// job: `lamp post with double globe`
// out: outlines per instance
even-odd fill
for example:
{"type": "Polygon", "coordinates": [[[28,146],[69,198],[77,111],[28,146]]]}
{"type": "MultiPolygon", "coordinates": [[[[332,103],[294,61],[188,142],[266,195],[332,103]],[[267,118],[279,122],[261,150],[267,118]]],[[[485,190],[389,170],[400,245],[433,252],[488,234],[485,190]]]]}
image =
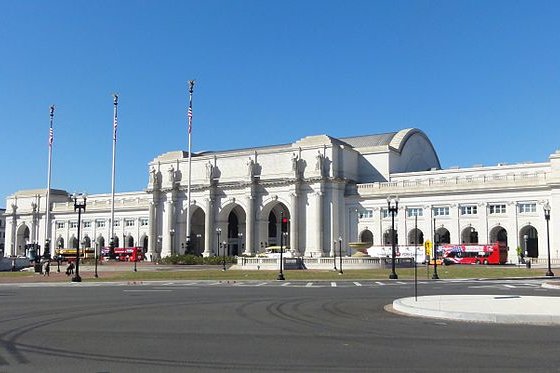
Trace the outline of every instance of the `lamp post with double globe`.
{"type": "Polygon", "coordinates": [[[337,272],[336,257],[336,244],[337,244],[336,240],[334,241],[333,242],[333,269],[336,273],[337,272]]]}
{"type": "MultiPolygon", "coordinates": [[[[80,241],[81,214],[86,208],[86,202],[87,196],[85,193],[77,195],[75,192],[73,196],[74,204],[74,211],[78,210],[77,240],[79,244],[80,241]]],[[[79,260],[80,250],[79,245],[76,249],[75,275],[71,281],[74,282],[81,282],[81,278],[79,274],[79,260]]]]}
{"type": "Polygon", "coordinates": [[[554,276],[554,274],[551,270],[550,246],[549,224],[551,208],[549,202],[548,204],[548,200],[543,207],[546,222],[547,234],[547,253],[548,261],[547,259],[548,268],[546,273],[545,276],[554,276]]]}
{"type": "Polygon", "coordinates": [[[228,245],[227,247],[228,243],[225,241],[224,240],[222,249],[223,253],[223,257],[222,255],[223,261],[223,266],[222,271],[226,271],[226,251],[227,249],[229,255],[228,245]]]}
{"type": "Polygon", "coordinates": [[[394,196],[389,196],[387,199],[388,207],[388,211],[391,215],[392,220],[391,221],[391,235],[392,233],[391,242],[392,251],[391,254],[391,273],[389,276],[390,279],[398,279],[398,275],[396,274],[395,267],[395,259],[396,255],[395,240],[396,240],[394,218],[398,211],[398,197],[394,196]]]}
{"type": "Polygon", "coordinates": [[[216,228],[217,242],[216,252],[216,256],[220,257],[220,242],[221,228],[216,228]]]}
{"type": "Polygon", "coordinates": [[[338,237],[339,245],[339,275],[341,275],[343,274],[342,263],[342,236],[340,236],[338,237]]]}

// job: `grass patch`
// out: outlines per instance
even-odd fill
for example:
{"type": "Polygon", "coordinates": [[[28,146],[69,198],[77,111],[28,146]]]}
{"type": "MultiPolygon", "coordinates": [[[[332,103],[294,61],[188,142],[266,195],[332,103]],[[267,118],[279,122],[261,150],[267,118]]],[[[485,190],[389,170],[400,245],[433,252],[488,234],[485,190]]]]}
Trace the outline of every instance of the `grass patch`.
{"type": "MultiPolygon", "coordinates": [[[[272,281],[277,279],[278,270],[255,270],[251,271],[235,270],[222,271],[218,269],[208,269],[206,270],[189,270],[165,271],[118,273],[100,273],[99,281],[186,280],[241,280],[272,281]]],[[[442,279],[479,278],[534,277],[543,277],[546,270],[509,267],[473,266],[438,266],[438,276],[442,279]]],[[[388,280],[391,269],[363,269],[361,270],[346,270],[342,275],[332,270],[287,270],[283,272],[287,281],[348,280],[388,280]]],[[[414,279],[414,268],[397,268],[398,279],[414,279]]],[[[419,280],[431,279],[434,268],[418,267],[417,274],[419,280]]]]}

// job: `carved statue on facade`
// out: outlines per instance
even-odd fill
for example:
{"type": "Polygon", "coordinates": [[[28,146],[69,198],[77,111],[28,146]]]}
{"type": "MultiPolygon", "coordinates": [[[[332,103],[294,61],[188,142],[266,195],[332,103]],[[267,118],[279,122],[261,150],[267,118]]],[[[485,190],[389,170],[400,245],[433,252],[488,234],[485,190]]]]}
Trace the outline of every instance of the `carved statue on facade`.
{"type": "Polygon", "coordinates": [[[255,173],[255,163],[252,158],[249,158],[249,161],[247,162],[248,170],[248,175],[251,179],[254,177],[255,173]]]}
{"type": "Polygon", "coordinates": [[[214,171],[214,167],[210,161],[208,161],[205,166],[206,168],[206,177],[209,182],[212,182],[213,178],[214,171]]]}
{"type": "Polygon", "coordinates": [[[175,170],[172,164],[168,170],[168,178],[170,183],[173,184],[174,184],[175,180],[175,170]]]}
{"type": "Polygon", "coordinates": [[[316,168],[315,166],[316,171],[319,171],[320,176],[324,176],[324,162],[325,158],[323,154],[319,151],[316,157],[316,168]]]}

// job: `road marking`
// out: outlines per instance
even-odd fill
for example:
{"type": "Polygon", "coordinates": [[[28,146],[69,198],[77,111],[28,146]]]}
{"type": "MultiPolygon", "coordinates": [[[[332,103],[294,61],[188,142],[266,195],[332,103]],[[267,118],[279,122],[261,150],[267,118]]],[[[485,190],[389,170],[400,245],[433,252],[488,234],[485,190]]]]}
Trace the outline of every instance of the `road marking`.
{"type": "Polygon", "coordinates": [[[314,282],[310,282],[306,284],[306,287],[312,287],[313,283],[314,282]]]}
{"type": "Polygon", "coordinates": [[[337,287],[337,283],[335,282],[331,282],[331,287],[337,287]]]}
{"type": "Polygon", "coordinates": [[[406,284],[406,282],[398,281],[397,280],[396,284],[406,284]]]}
{"type": "Polygon", "coordinates": [[[352,282],[357,286],[362,286],[362,284],[358,282],[352,282]]]}
{"type": "Polygon", "coordinates": [[[255,284],[255,286],[263,286],[267,284],[267,282],[261,282],[263,283],[255,284]]]}
{"type": "Polygon", "coordinates": [[[128,289],[126,289],[122,291],[125,292],[170,292],[174,291],[170,289],[132,289],[134,290],[128,289]]]}
{"type": "Polygon", "coordinates": [[[287,286],[291,284],[292,283],[288,282],[281,285],[282,286],[287,286]]]}
{"type": "Polygon", "coordinates": [[[509,288],[516,288],[516,286],[512,285],[505,284],[502,286],[509,288]]]}
{"type": "Polygon", "coordinates": [[[381,286],[387,285],[385,283],[377,281],[378,282],[374,282],[377,284],[381,286]]]}

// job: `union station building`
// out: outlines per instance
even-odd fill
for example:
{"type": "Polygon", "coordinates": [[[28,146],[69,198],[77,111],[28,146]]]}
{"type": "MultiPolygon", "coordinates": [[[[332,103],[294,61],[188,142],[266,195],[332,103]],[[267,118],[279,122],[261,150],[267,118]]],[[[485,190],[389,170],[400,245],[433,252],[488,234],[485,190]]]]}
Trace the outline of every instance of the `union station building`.
{"type": "Polygon", "coordinates": [[[388,208],[387,197],[398,197],[398,210],[394,224],[397,247],[410,246],[430,240],[440,243],[473,243],[484,244],[502,241],[509,247],[508,261],[517,262],[517,247],[538,261],[547,259],[549,237],[551,257],[554,263],[560,262],[560,150],[552,154],[546,162],[441,169],[439,158],[429,138],[419,129],[412,128],[390,133],[340,138],[323,135],[305,137],[292,143],[262,147],[193,153],[191,159],[190,202],[188,198],[188,152],[175,151],[159,155],[148,164],[146,190],[115,194],[114,219],[111,223],[112,194],[88,195],[86,212],[82,212],[80,242],[77,237],[78,220],[73,198],[64,190],[51,189],[49,221],[46,221],[46,189],[18,191],[6,199],[5,255],[23,255],[27,244],[37,243],[42,246],[47,237],[52,243],[50,248],[89,247],[107,247],[110,240],[110,225],[114,225],[114,242],[116,247],[141,246],[150,260],[188,251],[210,257],[225,243],[230,255],[255,255],[270,246],[284,245],[306,257],[331,257],[341,241],[343,255],[352,254],[349,242],[363,242],[375,246],[391,246],[392,220],[388,208]],[[548,231],[543,206],[550,205],[551,211],[548,231]],[[288,218],[288,231],[282,235],[282,218],[288,218]],[[186,221],[190,221],[190,237],[187,237],[186,221]]]}

